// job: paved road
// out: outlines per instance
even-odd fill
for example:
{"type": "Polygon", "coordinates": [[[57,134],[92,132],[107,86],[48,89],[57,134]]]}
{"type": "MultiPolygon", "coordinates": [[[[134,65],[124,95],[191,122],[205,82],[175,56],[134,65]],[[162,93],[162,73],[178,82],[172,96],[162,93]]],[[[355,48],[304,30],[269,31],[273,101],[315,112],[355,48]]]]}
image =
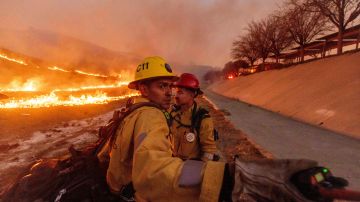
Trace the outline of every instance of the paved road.
{"type": "Polygon", "coordinates": [[[225,109],[232,114],[228,117],[236,127],[244,132],[255,142],[270,152],[277,158],[305,158],[317,160],[322,165],[331,168],[333,174],[347,178],[350,182],[349,188],[360,191],[360,140],[355,139],[324,129],[294,120],[280,115],[254,106],[250,106],[246,103],[236,100],[227,98],[206,90],[206,96],[220,109],[225,109]]]}

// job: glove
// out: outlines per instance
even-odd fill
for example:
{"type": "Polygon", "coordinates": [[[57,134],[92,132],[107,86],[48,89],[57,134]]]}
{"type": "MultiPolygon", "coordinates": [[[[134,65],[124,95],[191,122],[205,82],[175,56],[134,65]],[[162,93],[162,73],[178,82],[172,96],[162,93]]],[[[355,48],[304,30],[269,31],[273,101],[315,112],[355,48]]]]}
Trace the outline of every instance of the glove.
{"type": "Polygon", "coordinates": [[[297,160],[285,159],[274,159],[246,160],[235,159],[235,182],[232,197],[233,201],[239,201],[244,200],[244,196],[247,201],[275,201],[279,202],[300,201],[309,201],[309,199],[305,198],[290,181],[290,179],[293,174],[306,169],[317,166],[317,162],[310,160],[301,159],[297,160]]]}
{"type": "Polygon", "coordinates": [[[333,176],[329,169],[322,167],[313,167],[308,169],[299,171],[291,176],[291,181],[303,195],[312,200],[317,201],[333,201],[333,198],[330,196],[324,196],[320,193],[320,189],[324,190],[329,191],[333,189],[342,189],[348,185],[348,181],[344,178],[338,177],[333,176]]]}

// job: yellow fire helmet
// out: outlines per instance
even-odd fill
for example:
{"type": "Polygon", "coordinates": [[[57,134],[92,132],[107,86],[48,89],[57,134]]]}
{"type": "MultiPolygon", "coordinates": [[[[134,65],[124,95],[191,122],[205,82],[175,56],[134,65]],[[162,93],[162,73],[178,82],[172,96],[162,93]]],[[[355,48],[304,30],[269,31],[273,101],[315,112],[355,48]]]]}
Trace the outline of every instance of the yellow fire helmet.
{"type": "Polygon", "coordinates": [[[154,56],[152,57],[148,57],[144,59],[142,63],[137,66],[135,74],[135,78],[134,81],[130,82],[127,86],[131,89],[136,89],[137,87],[136,83],[143,80],[150,79],[160,77],[164,77],[177,78],[177,76],[173,74],[172,70],[169,64],[167,64],[165,60],[162,58],[158,56],[154,56]]]}

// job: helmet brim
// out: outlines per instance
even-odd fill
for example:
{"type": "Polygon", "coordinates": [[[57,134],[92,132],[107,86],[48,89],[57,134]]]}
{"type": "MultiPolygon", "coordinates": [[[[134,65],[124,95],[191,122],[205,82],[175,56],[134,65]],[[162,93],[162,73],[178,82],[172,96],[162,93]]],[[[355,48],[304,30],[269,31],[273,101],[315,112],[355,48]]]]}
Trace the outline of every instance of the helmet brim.
{"type": "Polygon", "coordinates": [[[178,80],[180,78],[177,76],[160,76],[156,77],[149,78],[133,81],[128,84],[128,88],[132,89],[137,90],[137,85],[140,81],[141,82],[149,80],[164,79],[172,79],[174,81],[178,80]]]}
{"type": "Polygon", "coordinates": [[[175,82],[174,85],[176,87],[183,88],[193,91],[197,92],[197,95],[201,95],[205,93],[199,88],[190,88],[187,86],[182,85],[177,82],[175,82]]]}

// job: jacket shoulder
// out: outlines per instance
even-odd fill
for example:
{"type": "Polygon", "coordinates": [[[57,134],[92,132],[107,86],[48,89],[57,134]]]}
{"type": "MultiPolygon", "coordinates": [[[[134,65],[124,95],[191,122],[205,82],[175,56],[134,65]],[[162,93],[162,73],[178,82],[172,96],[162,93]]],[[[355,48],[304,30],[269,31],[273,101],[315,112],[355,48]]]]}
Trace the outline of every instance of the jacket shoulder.
{"type": "Polygon", "coordinates": [[[149,106],[143,106],[133,111],[130,115],[130,117],[137,117],[137,119],[148,119],[149,121],[154,120],[154,121],[159,119],[163,119],[165,120],[164,112],[160,109],[155,107],[149,106]]]}

